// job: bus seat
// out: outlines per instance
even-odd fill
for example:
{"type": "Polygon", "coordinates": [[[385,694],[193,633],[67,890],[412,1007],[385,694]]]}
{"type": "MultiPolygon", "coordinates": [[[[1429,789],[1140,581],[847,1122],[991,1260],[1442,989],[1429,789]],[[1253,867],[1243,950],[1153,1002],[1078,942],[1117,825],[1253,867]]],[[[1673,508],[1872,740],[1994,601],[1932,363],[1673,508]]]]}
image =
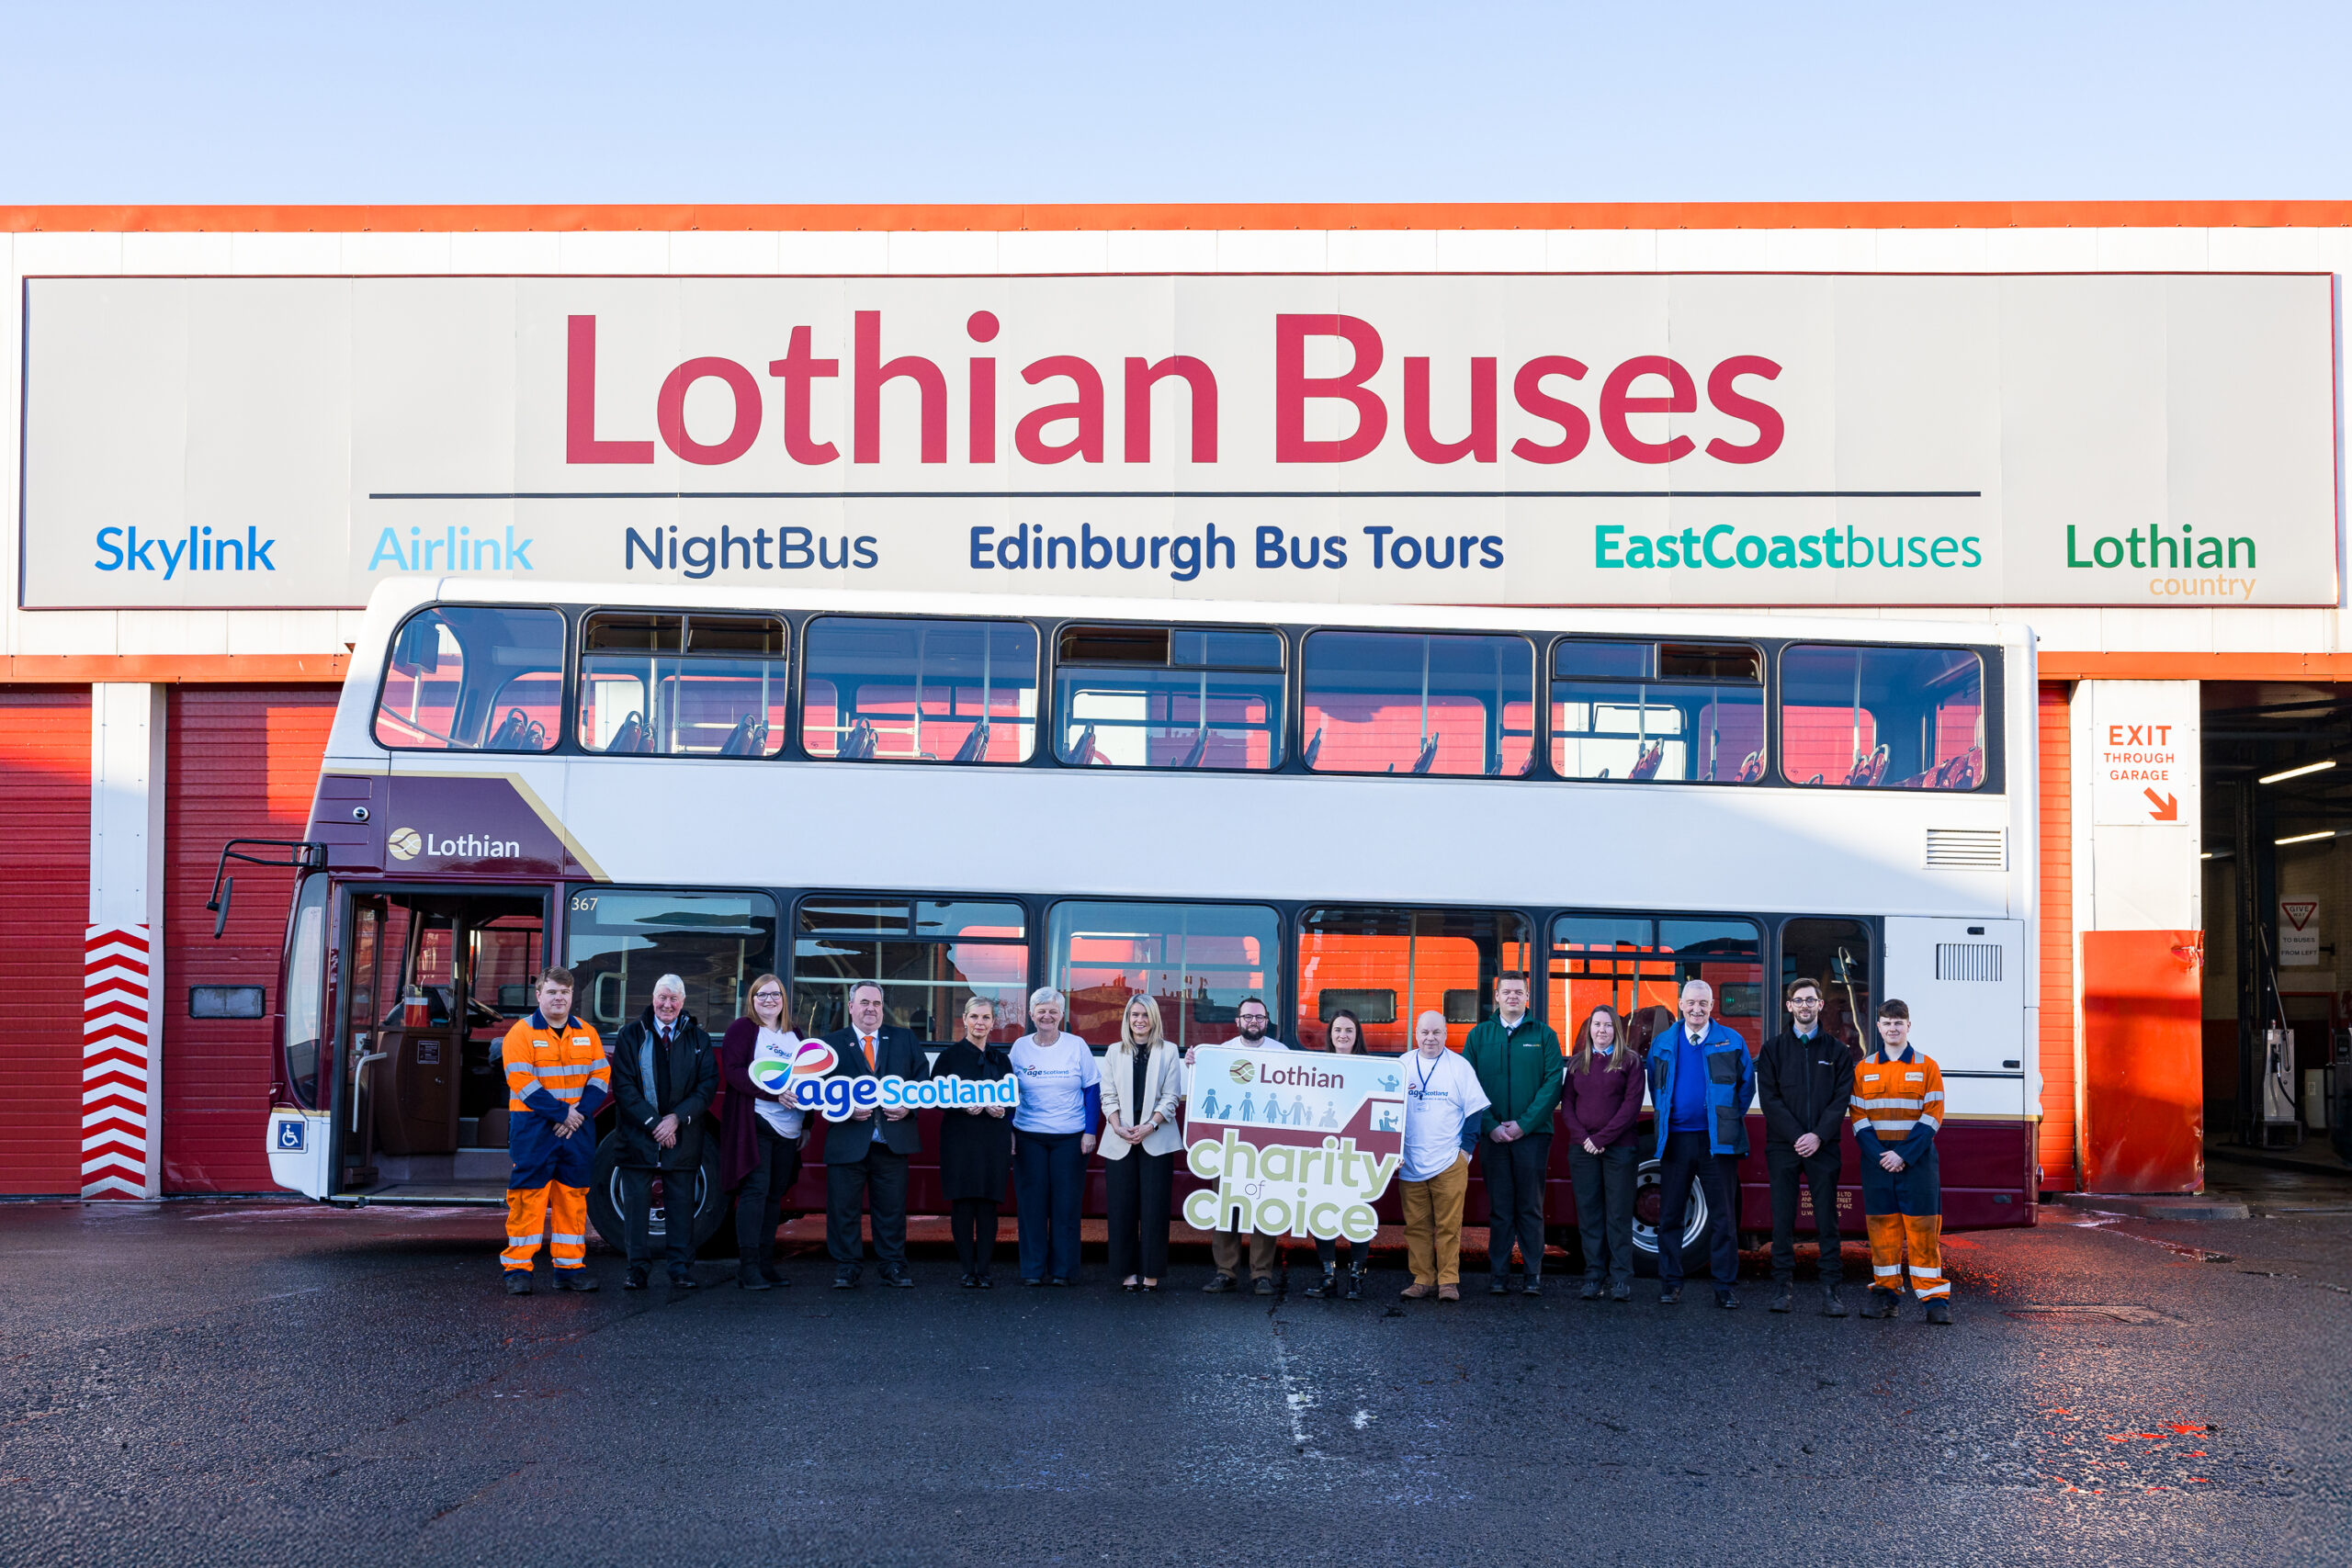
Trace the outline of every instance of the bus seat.
{"type": "Polygon", "coordinates": [[[720,750],[720,755],[732,757],[758,755],[763,749],[767,728],[764,719],[755,713],[746,713],[737,723],[720,750]]]}
{"type": "Polygon", "coordinates": [[[873,760],[878,742],[878,735],[870,718],[860,716],[854,723],[848,734],[842,739],[835,756],[841,760],[873,760]]]}
{"type": "Polygon", "coordinates": [[[990,726],[989,720],[984,717],[976,723],[965,740],[957,750],[953,759],[955,762],[972,762],[983,760],[989,743],[990,726]]]}
{"type": "Polygon", "coordinates": [[[1809,784],[1819,784],[1824,782],[1825,774],[1817,773],[1805,781],[1809,784]]]}
{"type": "Polygon", "coordinates": [[[1744,784],[1756,782],[1762,777],[1765,766],[1763,753],[1760,749],[1751,752],[1744,759],[1737,774],[1737,782],[1744,784]]]}
{"type": "Polygon", "coordinates": [[[1101,752],[1095,744],[1096,726],[1091,723],[1085,728],[1071,749],[1069,760],[1073,765],[1108,765],[1109,759],[1101,752]]]}
{"type": "Polygon", "coordinates": [[[521,707],[511,709],[484,746],[487,750],[537,750],[545,749],[545,730],[543,726],[529,718],[521,707]]]}
{"type": "Polygon", "coordinates": [[[1179,768],[1191,769],[1199,767],[1204,755],[1209,737],[1206,729],[1202,729],[1181,760],[1174,765],[1179,768]]]}
{"type": "Polygon", "coordinates": [[[1305,766],[1311,770],[1317,762],[1324,733],[1324,727],[1320,723],[1304,749],[1303,759],[1305,766]]]}
{"type": "Polygon", "coordinates": [[[1424,740],[1410,771],[1415,775],[1428,774],[1434,763],[1441,738],[1440,732],[1432,732],[1424,740]]]}
{"type": "Polygon", "coordinates": [[[1664,741],[1659,740],[1643,751],[1630,769],[1627,776],[1629,781],[1645,781],[1654,777],[1662,764],[1664,741]]]}
{"type": "Polygon", "coordinates": [[[1882,742],[1868,757],[1858,760],[1845,782],[1849,785],[1872,786],[1881,784],[1891,756],[1889,747],[1882,742]]]}
{"type": "Polygon", "coordinates": [[[645,729],[639,713],[631,712],[616,730],[609,744],[605,749],[609,753],[632,754],[639,750],[645,736],[645,729]]]}

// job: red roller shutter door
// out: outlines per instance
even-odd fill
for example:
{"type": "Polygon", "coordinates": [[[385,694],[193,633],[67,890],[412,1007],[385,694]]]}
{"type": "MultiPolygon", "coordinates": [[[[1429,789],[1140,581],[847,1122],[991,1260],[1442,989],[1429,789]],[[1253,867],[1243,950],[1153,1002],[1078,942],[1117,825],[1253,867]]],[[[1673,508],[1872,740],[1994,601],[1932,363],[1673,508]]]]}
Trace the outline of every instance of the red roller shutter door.
{"type": "Polygon", "coordinates": [[[0,688],[0,987],[9,998],[7,1033],[0,1056],[0,1193],[78,1195],[81,1186],[82,976],[88,899],[91,741],[88,688],[0,688]]]}
{"type": "Polygon", "coordinates": [[[166,1192],[245,1192],[273,1190],[264,1143],[272,1068],[268,1021],[190,1019],[187,998],[194,986],[261,986],[269,1013],[279,1010],[278,971],[292,874],[242,866],[226,931],[217,942],[211,936],[213,917],[205,908],[221,845],[232,837],[300,839],[306,825],[337,695],[333,686],[239,687],[189,685],[174,688],[169,705],[163,1032],[163,1182],[166,1192]]]}
{"type": "Polygon", "coordinates": [[[2043,1191],[2067,1191],[2078,1186],[2075,1114],[2077,1082],[2075,1043],[2069,685],[2063,682],[2042,682],[2039,702],[2040,887],[2041,951],[2039,964],[2041,1107],[2038,1149],[2043,1191]]]}

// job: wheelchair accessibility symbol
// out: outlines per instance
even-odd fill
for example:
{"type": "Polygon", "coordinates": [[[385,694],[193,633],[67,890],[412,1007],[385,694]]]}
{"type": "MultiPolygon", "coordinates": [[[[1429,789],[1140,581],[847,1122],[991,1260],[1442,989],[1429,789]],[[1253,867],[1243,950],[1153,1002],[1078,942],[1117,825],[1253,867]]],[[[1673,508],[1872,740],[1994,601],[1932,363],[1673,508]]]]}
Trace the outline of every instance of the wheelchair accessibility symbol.
{"type": "Polygon", "coordinates": [[[305,1147],[306,1127],[304,1122],[294,1120],[284,1120],[277,1123],[277,1147],[281,1150],[302,1151],[305,1147]]]}

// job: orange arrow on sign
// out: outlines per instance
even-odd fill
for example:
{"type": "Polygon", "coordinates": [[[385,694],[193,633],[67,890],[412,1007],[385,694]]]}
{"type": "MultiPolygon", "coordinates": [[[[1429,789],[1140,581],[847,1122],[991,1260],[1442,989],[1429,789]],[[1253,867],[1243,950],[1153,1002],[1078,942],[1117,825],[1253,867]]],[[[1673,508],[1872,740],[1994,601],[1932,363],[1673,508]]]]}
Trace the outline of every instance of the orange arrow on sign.
{"type": "Polygon", "coordinates": [[[2169,794],[2160,797],[2151,787],[2143,792],[2152,804],[2154,808],[2151,813],[2152,818],[2157,821],[2177,821],[2178,818],[2177,797],[2169,794]]]}

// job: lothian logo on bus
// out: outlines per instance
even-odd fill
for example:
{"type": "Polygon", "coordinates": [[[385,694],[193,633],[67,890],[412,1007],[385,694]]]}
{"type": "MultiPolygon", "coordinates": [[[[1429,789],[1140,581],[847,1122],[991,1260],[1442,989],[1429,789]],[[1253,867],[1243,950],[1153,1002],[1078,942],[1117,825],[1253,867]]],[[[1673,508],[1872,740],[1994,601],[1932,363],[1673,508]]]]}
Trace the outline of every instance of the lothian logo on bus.
{"type": "Polygon", "coordinates": [[[451,837],[437,837],[430,830],[422,831],[406,827],[394,829],[387,838],[386,848],[392,857],[402,862],[415,859],[420,853],[452,859],[520,858],[520,842],[470,833],[451,837]]]}

